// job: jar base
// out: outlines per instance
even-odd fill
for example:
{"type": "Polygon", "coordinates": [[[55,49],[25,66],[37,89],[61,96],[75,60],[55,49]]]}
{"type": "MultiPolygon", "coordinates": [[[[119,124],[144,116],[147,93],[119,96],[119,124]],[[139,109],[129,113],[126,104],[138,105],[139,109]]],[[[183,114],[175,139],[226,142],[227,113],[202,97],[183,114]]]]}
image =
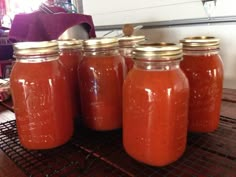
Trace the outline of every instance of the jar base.
{"type": "Polygon", "coordinates": [[[28,143],[22,142],[20,139],[20,144],[25,148],[29,150],[43,150],[56,148],[61,146],[65,144],[71,139],[72,135],[72,134],[67,138],[63,140],[57,142],[59,143],[53,143],[55,144],[50,143],[46,143],[48,144],[44,143],[40,144],[34,143],[28,143]]]}
{"type": "Polygon", "coordinates": [[[127,154],[135,160],[139,162],[140,163],[141,163],[152,166],[157,167],[161,167],[169,165],[173,163],[179,159],[184,154],[185,150],[185,147],[182,152],[177,155],[175,155],[177,156],[168,160],[160,160],[148,158],[144,159],[146,158],[141,159],[141,158],[136,156],[132,153],[131,153],[127,150],[128,149],[124,147],[125,150],[127,154]]]}

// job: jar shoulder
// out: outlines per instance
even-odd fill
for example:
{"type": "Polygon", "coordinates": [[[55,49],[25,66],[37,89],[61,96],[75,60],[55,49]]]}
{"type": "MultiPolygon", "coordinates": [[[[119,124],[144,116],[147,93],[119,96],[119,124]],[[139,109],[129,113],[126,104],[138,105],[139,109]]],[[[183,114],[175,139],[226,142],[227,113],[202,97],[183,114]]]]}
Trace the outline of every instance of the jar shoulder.
{"type": "Polygon", "coordinates": [[[46,62],[38,63],[24,63],[16,62],[13,67],[11,74],[11,80],[24,79],[35,79],[37,80],[47,78],[58,77],[62,77],[65,75],[65,71],[63,66],[61,62],[59,60],[55,60],[55,61],[46,62]]]}
{"type": "Polygon", "coordinates": [[[183,89],[188,89],[189,86],[187,78],[181,69],[176,69],[168,71],[148,71],[140,69],[134,68],[128,73],[124,83],[124,87],[131,87],[129,86],[135,87],[141,89],[149,88],[154,89],[165,89],[172,88],[176,90],[183,89]]]}
{"type": "Polygon", "coordinates": [[[223,70],[223,63],[220,55],[218,54],[200,55],[195,55],[185,54],[184,56],[183,54],[183,59],[180,64],[181,68],[184,69],[191,68],[195,70],[206,70],[218,68],[223,70]]]}

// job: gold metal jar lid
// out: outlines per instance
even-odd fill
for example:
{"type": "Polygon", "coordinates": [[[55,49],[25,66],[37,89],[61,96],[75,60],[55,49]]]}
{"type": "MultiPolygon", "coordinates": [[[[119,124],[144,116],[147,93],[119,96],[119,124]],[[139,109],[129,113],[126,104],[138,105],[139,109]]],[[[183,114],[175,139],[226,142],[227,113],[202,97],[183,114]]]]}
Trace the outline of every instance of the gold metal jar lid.
{"type": "Polygon", "coordinates": [[[30,56],[40,55],[53,54],[58,53],[58,43],[55,41],[42,41],[38,42],[20,42],[13,44],[14,54],[15,56],[19,55],[30,56]]]}
{"type": "Polygon", "coordinates": [[[82,40],[72,39],[59,39],[61,40],[57,40],[59,48],[60,49],[73,49],[82,48],[82,40]]]}
{"type": "Polygon", "coordinates": [[[185,38],[184,39],[180,41],[182,43],[183,47],[183,49],[190,50],[201,50],[218,49],[219,47],[219,43],[220,45],[219,39],[212,36],[197,36],[193,37],[189,37],[185,38]]]}
{"type": "Polygon", "coordinates": [[[118,39],[119,45],[121,47],[135,47],[133,46],[141,42],[145,41],[145,36],[124,36],[126,37],[122,37],[118,39]]]}
{"type": "Polygon", "coordinates": [[[140,60],[157,61],[161,61],[180,60],[182,57],[182,47],[179,45],[172,43],[168,43],[162,42],[160,43],[143,43],[134,48],[133,52],[132,52],[134,60],[140,60]]]}
{"type": "Polygon", "coordinates": [[[83,43],[83,47],[86,51],[87,48],[88,50],[95,49],[110,48],[114,47],[118,47],[118,39],[116,38],[94,38],[92,39],[84,40],[83,43]]]}

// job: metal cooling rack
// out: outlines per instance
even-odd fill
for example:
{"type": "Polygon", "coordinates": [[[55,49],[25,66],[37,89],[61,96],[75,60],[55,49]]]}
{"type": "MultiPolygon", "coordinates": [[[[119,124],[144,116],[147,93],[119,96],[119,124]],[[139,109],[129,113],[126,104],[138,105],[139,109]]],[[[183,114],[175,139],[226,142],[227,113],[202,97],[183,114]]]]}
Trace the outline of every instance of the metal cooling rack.
{"type": "Polygon", "coordinates": [[[145,165],[135,161],[124,152],[122,144],[122,135],[120,130],[111,132],[96,132],[90,131],[81,127],[77,127],[78,130],[69,142],[63,146],[52,150],[34,151],[30,151],[25,149],[20,145],[16,129],[15,121],[10,121],[0,124],[0,147],[8,156],[27,176],[34,177],[132,177],[219,177],[236,177],[236,119],[221,116],[220,126],[215,132],[206,134],[189,134],[188,139],[188,145],[185,153],[181,159],[174,163],[166,167],[158,168],[145,165]]]}

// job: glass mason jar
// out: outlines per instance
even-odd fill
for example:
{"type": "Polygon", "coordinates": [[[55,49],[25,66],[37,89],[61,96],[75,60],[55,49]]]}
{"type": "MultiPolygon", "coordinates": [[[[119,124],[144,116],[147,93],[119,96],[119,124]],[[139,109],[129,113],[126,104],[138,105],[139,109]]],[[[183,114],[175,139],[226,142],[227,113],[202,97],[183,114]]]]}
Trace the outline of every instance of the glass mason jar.
{"type": "Polygon", "coordinates": [[[132,59],[132,51],[135,45],[141,42],[145,41],[145,36],[127,36],[125,37],[119,38],[119,49],[122,56],[124,57],[126,65],[127,71],[128,73],[131,70],[134,64],[133,60],[132,59]]]}
{"type": "Polygon", "coordinates": [[[14,44],[14,54],[16,58],[16,61],[13,67],[10,78],[10,84],[11,88],[15,114],[16,114],[16,121],[17,129],[20,141],[23,146],[28,149],[47,149],[59,146],[67,142],[73,134],[73,127],[71,102],[66,101],[70,96],[69,88],[66,79],[64,67],[59,63],[58,46],[57,42],[48,42],[22,42],[14,44]]]}
{"type": "Polygon", "coordinates": [[[82,40],[70,39],[66,39],[68,40],[58,40],[58,42],[60,53],[60,60],[65,68],[68,78],[68,83],[70,87],[70,91],[72,95],[71,99],[72,99],[73,116],[75,117],[79,117],[80,115],[80,99],[79,95],[78,76],[78,72],[77,70],[80,62],[82,58],[82,40]]]}
{"type": "Polygon", "coordinates": [[[140,46],[142,45],[136,47],[133,52],[134,66],[128,74],[124,82],[123,89],[123,142],[125,150],[130,156],[139,161],[154,166],[162,166],[170,164],[179,158],[185,150],[186,144],[189,89],[188,80],[180,68],[179,65],[182,55],[182,50],[180,46],[169,43],[159,43],[140,46]]]}
{"type": "Polygon", "coordinates": [[[189,81],[190,87],[189,119],[189,123],[188,130],[194,132],[211,132],[217,129],[219,123],[221,102],[222,95],[223,79],[223,67],[221,59],[219,53],[219,39],[212,37],[201,36],[203,37],[194,37],[186,38],[181,41],[183,45],[183,60],[181,63],[181,68],[185,73],[189,81]]]}
{"type": "Polygon", "coordinates": [[[101,38],[99,39],[90,39],[83,42],[84,51],[82,60],[79,66],[79,79],[80,93],[82,113],[82,117],[85,125],[91,129],[100,131],[111,130],[116,129],[121,127],[122,121],[122,88],[123,82],[125,75],[125,71],[124,69],[125,65],[123,57],[119,54],[118,47],[118,43],[117,39],[113,38],[101,38]]]}

